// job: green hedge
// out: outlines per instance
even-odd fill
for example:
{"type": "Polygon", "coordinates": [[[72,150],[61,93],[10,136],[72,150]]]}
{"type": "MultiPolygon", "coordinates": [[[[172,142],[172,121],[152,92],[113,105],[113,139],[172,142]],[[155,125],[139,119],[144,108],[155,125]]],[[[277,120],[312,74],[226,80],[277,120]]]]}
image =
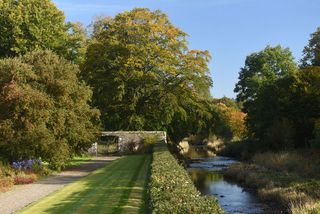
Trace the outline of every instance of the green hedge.
{"type": "Polygon", "coordinates": [[[206,197],[200,195],[199,191],[196,189],[187,172],[183,167],[179,165],[175,158],[171,155],[164,143],[154,145],[153,161],[152,164],[150,186],[151,207],[152,213],[218,213],[224,213],[220,207],[216,199],[210,196],[206,197]]]}

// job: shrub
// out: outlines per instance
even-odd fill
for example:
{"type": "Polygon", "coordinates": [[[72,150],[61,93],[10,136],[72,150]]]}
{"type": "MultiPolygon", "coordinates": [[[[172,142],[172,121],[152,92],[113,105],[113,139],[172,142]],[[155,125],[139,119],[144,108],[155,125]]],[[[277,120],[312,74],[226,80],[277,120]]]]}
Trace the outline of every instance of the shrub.
{"type": "Polygon", "coordinates": [[[14,175],[15,172],[14,171],[9,165],[6,165],[0,162],[0,177],[9,177],[13,175],[14,175]]]}
{"type": "Polygon", "coordinates": [[[317,119],[315,123],[314,134],[314,139],[311,140],[310,143],[313,148],[320,149],[320,119],[317,119]]]}
{"type": "Polygon", "coordinates": [[[254,141],[247,140],[243,140],[241,141],[237,141],[226,143],[222,149],[218,151],[218,155],[233,157],[239,159],[243,160],[247,160],[251,159],[255,152],[259,151],[259,144],[258,144],[254,141]]]}
{"type": "Polygon", "coordinates": [[[142,151],[143,152],[151,153],[152,151],[152,149],[154,145],[159,139],[157,136],[153,136],[147,135],[149,136],[145,136],[143,140],[142,151]]]}
{"type": "Polygon", "coordinates": [[[89,87],[82,82],[77,77],[79,70],[77,66],[58,56],[50,51],[34,51],[20,57],[5,59],[0,60],[0,109],[1,113],[0,124],[0,154],[9,161],[24,160],[36,157],[41,159],[50,163],[52,167],[58,169],[64,166],[67,161],[75,154],[78,154],[88,149],[91,145],[94,135],[99,114],[98,110],[91,108],[89,104],[91,98],[92,92],[89,87]]]}
{"type": "Polygon", "coordinates": [[[151,172],[150,189],[151,205],[152,213],[224,213],[215,199],[209,196],[205,197],[201,196],[193,184],[187,172],[175,159],[170,153],[164,143],[157,143],[154,147],[153,159],[151,172]]]}
{"type": "Polygon", "coordinates": [[[14,183],[15,185],[28,184],[32,183],[37,180],[38,176],[34,173],[29,171],[21,171],[17,172],[17,173],[14,178],[14,183]]]}
{"type": "Polygon", "coordinates": [[[13,178],[9,177],[0,177],[0,192],[4,192],[8,190],[14,185],[14,181],[13,178]]]}
{"type": "Polygon", "coordinates": [[[26,169],[24,170],[29,169],[35,169],[33,168],[37,169],[42,166],[42,162],[39,158],[38,160],[34,159],[28,159],[30,160],[19,161],[13,162],[12,167],[17,170],[26,169]]]}

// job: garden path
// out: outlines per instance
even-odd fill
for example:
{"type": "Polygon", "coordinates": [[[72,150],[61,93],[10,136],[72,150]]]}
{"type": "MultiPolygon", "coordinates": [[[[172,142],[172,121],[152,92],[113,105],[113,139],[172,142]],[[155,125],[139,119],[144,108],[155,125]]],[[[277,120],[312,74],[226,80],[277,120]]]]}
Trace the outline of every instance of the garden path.
{"type": "Polygon", "coordinates": [[[118,158],[113,156],[107,157],[96,157],[89,161],[83,164],[69,168],[66,170],[42,180],[40,180],[32,184],[18,186],[12,190],[4,193],[0,193],[0,214],[6,214],[13,213],[34,202],[61,188],[66,185],[73,182],[95,170],[104,166],[105,165],[118,158]]]}

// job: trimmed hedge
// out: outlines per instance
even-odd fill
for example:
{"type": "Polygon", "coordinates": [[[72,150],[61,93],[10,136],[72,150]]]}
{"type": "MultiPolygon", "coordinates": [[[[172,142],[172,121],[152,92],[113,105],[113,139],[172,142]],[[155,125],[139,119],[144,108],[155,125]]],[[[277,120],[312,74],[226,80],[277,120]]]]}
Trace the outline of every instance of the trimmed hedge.
{"type": "Polygon", "coordinates": [[[176,160],[171,154],[164,143],[154,145],[153,159],[151,171],[150,192],[151,201],[150,199],[152,213],[217,213],[225,213],[220,207],[216,199],[209,196],[200,196],[200,192],[196,189],[187,172],[176,160]]]}

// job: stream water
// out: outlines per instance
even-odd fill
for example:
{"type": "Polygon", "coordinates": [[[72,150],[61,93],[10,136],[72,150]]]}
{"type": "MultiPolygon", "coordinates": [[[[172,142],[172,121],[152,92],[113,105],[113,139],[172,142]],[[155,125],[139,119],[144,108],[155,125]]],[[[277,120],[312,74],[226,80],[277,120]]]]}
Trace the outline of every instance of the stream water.
{"type": "Polygon", "coordinates": [[[213,157],[201,147],[197,146],[189,148],[187,155],[192,159],[188,165],[188,170],[192,180],[199,191],[204,195],[213,195],[218,199],[219,203],[223,209],[227,212],[231,214],[245,213],[246,214],[255,214],[268,213],[264,204],[260,203],[256,197],[253,193],[247,191],[236,183],[230,182],[232,181],[225,180],[221,172],[222,169],[232,164],[238,163],[237,161],[231,158],[217,156],[213,157]]]}

